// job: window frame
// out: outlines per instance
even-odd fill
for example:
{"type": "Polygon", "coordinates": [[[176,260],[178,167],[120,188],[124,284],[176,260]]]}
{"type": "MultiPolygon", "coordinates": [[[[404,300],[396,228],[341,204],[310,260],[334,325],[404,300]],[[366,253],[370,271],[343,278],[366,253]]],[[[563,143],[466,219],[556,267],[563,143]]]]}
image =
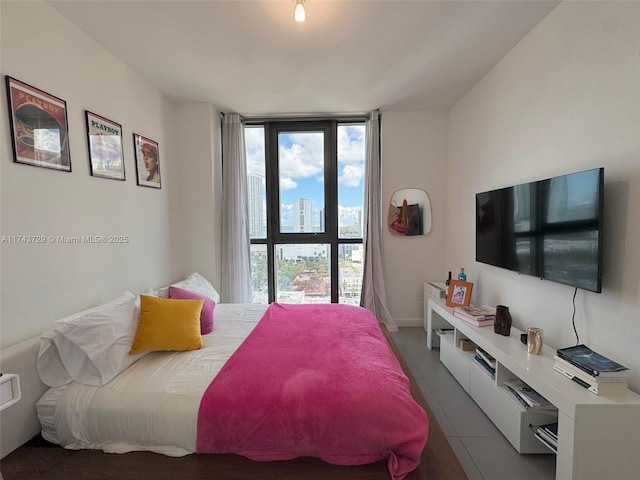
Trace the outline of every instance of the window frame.
{"type": "Polygon", "coordinates": [[[267,261],[268,303],[276,301],[277,288],[276,281],[276,263],[275,252],[277,245],[288,244],[326,244],[330,245],[331,303],[339,303],[339,248],[341,244],[363,244],[363,236],[358,237],[340,238],[338,223],[338,174],[338,129],[339,125],[364,124],[368,117],[362,116],[306,118],[290,118],[274,119],[258,118],[245,120],[245,127],[263,126],[264,130],[265,152],[266,238],[250,238],[250,244],[266,245],[267,261]],[[324,232],[280,232],[280,201],[278,136],[282,133],[301,133],[321,130],[324,134],[324,191],[325,209],[324,232]]]}

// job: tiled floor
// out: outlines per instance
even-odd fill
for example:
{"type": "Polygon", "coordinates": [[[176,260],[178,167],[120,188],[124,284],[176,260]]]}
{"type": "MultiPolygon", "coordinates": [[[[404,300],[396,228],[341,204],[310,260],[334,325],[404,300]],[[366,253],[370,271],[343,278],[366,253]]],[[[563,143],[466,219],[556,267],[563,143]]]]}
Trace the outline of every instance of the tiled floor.
{"type": "Polygon", "coordinates": [[[439,360],[439,349],[428,350],[426,346],[426,334],[422,328],[402,327],[393,337],[436,418],[450,442],[470,480],[553,480],[555,476],[555,455],[520,455],[462,388],[439,360]]]}

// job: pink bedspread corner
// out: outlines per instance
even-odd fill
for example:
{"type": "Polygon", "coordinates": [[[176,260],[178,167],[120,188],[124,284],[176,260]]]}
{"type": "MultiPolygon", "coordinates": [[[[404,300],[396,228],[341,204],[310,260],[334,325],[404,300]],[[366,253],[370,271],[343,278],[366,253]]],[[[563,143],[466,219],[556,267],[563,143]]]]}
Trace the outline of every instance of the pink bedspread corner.
{"type": "Polygon", "coordinates": [[[417,467],[427,438],[428,420],[424,411],[410,395],[409,382],[382,333],[375,317],[364,308],[342,305],[287,305],[274,303],[268,309],[256,328],[227,362],[208,388],[201,401],[198,418],[197,451],[203,453],[235,453],[257,460],[284,460],[302,456],[318,457],[330,463],[342,465],[357,465],[388,459],[389,472],[394,480],[400,480],[417,467]]]}

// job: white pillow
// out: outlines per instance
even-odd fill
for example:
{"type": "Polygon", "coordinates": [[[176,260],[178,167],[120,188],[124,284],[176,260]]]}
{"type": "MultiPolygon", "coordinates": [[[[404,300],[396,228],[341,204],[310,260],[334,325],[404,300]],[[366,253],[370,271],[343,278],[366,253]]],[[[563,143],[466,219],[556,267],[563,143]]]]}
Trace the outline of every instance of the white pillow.
{"type": "Polygon", "coordinates": [[[144,355],[128,355],[136,332],[140,299],[127,291],[121,296],[106,304],[55,321],[48,330],[43,333],[39,352],[36,363],[41,380],[49,386],[56,387],[75,381],[88,385],[99,386],[106,384],[118,374],[144,355]]]}
{"type": "MultiPolygon", "coordinates": [[[[204,277],[197,273],[193,273],[184,280],[170,285],[200,294],[212,299],[216,304],[220,302],[220,296],[209,281],[204,277]]],[[[169,286],[161,288],[157,290],[157,296],[164,298],[169,298],[169,286]]]]}

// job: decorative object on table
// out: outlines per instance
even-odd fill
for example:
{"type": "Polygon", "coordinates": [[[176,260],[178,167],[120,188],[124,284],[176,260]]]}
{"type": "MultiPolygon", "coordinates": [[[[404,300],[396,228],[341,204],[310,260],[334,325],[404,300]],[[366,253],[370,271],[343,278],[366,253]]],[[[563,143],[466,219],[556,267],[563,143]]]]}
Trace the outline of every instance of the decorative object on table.
{"type": "Polygon", "coordinates": [[[70,172],[71,168],[68,134],[68,127],[66,102],[43,91],[10,77],[6,75],[6,81],[13,150],[14,162],[58,170],[70,172]]]}
{"type": "Polygon", "coordinates": [[[495,319],[496,308],[485,305],[471,305],[465,307],[463,306],[454,308],[452,314],[456,317],[476,326],[488,326],[493,324],[495,319]]]}
{"type": "Polygon", "coordinates": [[[630,373],[628,368],[594,351],[585,345],[582,344],[570,347],[558,349],[556,353],[558,357],[566,361],[590,375],[594,377],[628,377],[630,373]]]}
{"type": "Polygon", "coordinates": [[[512,323],[512,318],[508,307],[504,305],[497,305],[494,326],[494,332],[501,335],[505,336],[509,336],[512,323]]]}
{"type": "Polygon", "coordinates": [[[133,133],[134,142],[137,180],[137,184],[141,186],[156,188],[161,188],[160,165],[159,152],[158,143],[141,135],[133,133]]]}
{"type": "Polygon", "coordinates": [[[528,328],[527,333],[527,353],[535,355],[543,355],[543,330],[539,328],[528,328]]]}
{"type": "Polygon", "coordinates": [[[418,189],[409,188],[396,191],[392,196],[390,203],[388,215],[388,226],[389,230],[392,234],[406,236],[413,236],[426,234],[430,232],[431,228],[431,210],[429,197],[425,191],[418,189]]]}
{"type": "Polygon", "coordinates": [[[449,288],[452,278],[452,273],[450,270],[448,273],[448,277],[445,283],[445,299],[447,294],[448,295],[449,288]]]}
{"type": "Polygon", "coordinates": [[[123,150],[122,141],[122,126],[119,124],[87,110],[85,110],[88,140],[89,155],[91,174],[92,176],[125,181],[125,176],[123,150]]]}
{"type": "Polygon", "coordinates": [[[470,302],[473,284],[469,282],[465,282],[457,280],[452,280],[450,283],[449,290],[447,296],[446,305],[450,307],[455,307],[468,306],[470,302]]]}
{"type": "Polygon", "coordinates": [[[457,278],[458,278],[458,280],[465,282],[467,281],[467,276],[465,272],[464,273],[464,268],[461,268],[457,278]]]}

